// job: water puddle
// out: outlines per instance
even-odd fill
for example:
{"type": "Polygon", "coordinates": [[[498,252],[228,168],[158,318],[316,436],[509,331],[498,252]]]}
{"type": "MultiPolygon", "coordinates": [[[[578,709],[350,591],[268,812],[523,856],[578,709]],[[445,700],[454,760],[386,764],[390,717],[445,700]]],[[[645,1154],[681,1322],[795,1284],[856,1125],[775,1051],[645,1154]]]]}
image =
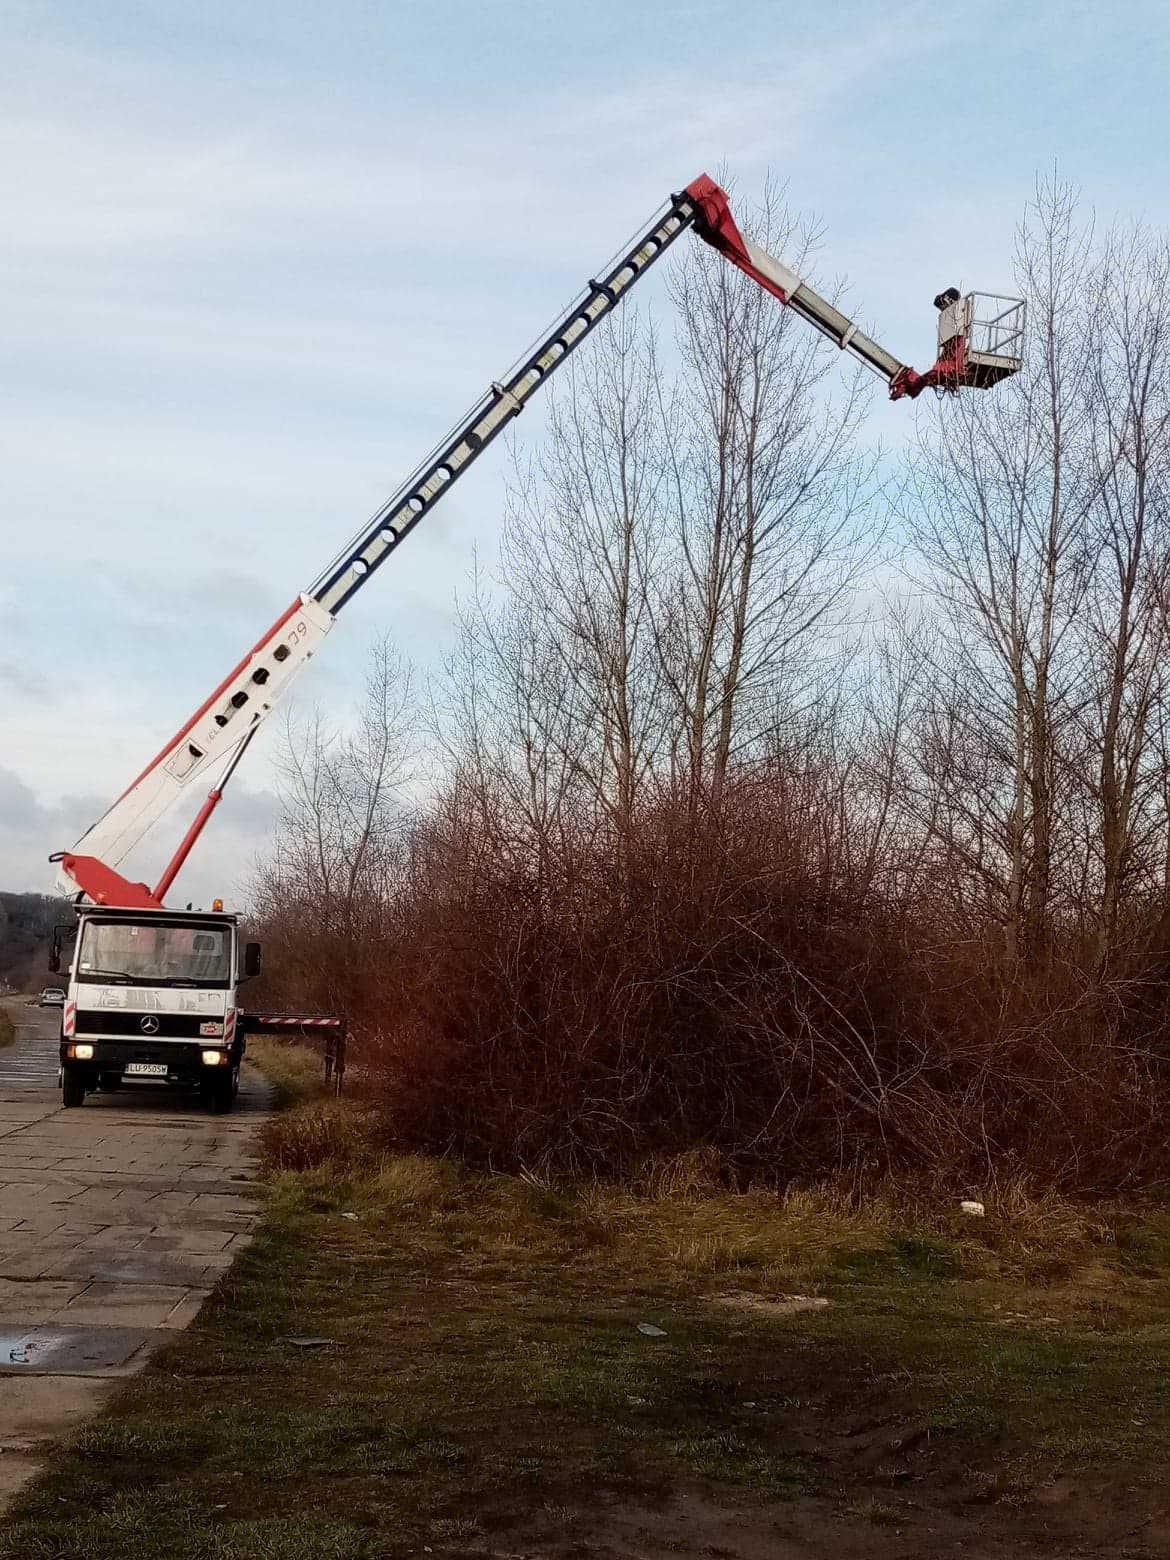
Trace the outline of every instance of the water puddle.
{"type": "Polygon", "coordinates": [[[82,1374],[124,1365],[154,1336],[149,1330],[97,1326],[90,1328],[71,1328],[29,1327],[18,1329],[0,1329],[0,1373],[26,1371],[44,1374],[82,1374]]]}
{"type": "Polygon", "coordinates": [[[60,1334],[46,1334],[30,1330],[18,1332],[0,1332],[0,1366],[44,1368],[55,1354],[59,1353],[66,1343],[60,1334]]]}

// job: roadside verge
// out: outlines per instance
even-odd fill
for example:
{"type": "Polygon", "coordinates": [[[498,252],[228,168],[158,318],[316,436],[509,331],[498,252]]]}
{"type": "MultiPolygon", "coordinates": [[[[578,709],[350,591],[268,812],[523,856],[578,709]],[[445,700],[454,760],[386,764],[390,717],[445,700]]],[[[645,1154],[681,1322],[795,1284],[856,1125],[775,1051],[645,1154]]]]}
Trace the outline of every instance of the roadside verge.
{"type": "Polygon", "coordinates": [[[1014,1193],[978,1222],[909,1195],[857,1204],[839,1190],[730,1196],[704,1181],[701,1164],[664,1167],[661,1184],[636,1191],[473,1173],[447,1161],[389,1153],[374,1112],[360,1102],[311,1101],[273,1119],[265,1131],[271,1162],[264,1224],[195,1321],[55,1461],[0,1532],[0,1555],[62,1560],[370,1559],[386,1556],[698,1556],[720,1550],[773,1557],[927,1556],[961,1545],[971,1557],[1062,1556],[1093,1543],[1138,1556],[1164,1553],[1167,1480],[1160,1449],[1170,1428],[1163,1364],[1170,1335],[1170,1217],[1158,1210],[1086,1209],[1014,1193]]]}

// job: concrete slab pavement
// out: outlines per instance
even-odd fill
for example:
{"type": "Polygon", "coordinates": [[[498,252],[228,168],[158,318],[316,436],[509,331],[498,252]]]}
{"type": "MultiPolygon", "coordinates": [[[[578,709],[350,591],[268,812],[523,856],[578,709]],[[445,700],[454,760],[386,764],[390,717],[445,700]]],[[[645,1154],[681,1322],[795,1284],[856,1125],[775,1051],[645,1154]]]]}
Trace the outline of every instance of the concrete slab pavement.
{"type": "Polygon", "coordinates": [[[98,1409],[119,1378],[138,1370],[158,1343],[191,1320],[216,1282],[250,1238],[258,1213],[248,1190],[257,1173],[255,1132],[272,1098],[262,1078],[248,1073],[233,1115],[208,1116],[197,1101],[152,1084],[89,1098],[81,1109],[62,1111],[56,1080],[59,1012],[4,998],[17,1026],[17,1044],[0,1051],[0,1505],[42,1465],[48,1445],[98,1409]]]}

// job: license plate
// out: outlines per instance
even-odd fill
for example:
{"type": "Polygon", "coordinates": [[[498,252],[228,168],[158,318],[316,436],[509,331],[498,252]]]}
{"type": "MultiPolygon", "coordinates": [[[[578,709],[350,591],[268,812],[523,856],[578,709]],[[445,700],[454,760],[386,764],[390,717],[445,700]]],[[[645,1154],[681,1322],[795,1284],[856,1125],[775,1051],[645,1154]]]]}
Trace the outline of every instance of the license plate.
{"type": "Polygon", "coordinates": [[[164,1077],[168,1075],[168,1064],[162,1063],[129,1062],[124,1069],[127,1076],[164,1077]]]}

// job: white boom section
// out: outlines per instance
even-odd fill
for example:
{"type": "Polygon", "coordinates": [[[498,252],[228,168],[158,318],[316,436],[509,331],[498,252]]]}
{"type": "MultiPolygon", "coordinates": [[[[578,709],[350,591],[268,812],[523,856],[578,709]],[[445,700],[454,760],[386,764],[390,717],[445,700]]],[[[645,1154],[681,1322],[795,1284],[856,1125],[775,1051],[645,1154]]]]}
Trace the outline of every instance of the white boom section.
{"type": "Polygon", "coordinates": [[[842,350],[848,351],[881,374],[884,379],[891,381],[904,370],[902,363],[861,331],[851,320],[804,283],[797,273],[773,257],[745,235],[743,245],[753,268],[784,293],[789,307],[830,339],[842,350]]]}
{"type": "MultiPolygon", "coordinates": [[[[226,758],[270,710],[297,672],[308,662],[334,623],[332,614],[304,594],[291,605],[132,784],[78,842],[74,853],[92,855],[115,868],[189,785],[209,767],[226,758]]],[[[57,883],[63,893],[77,893],[77,884],[61,870],[57,883]]]]}

